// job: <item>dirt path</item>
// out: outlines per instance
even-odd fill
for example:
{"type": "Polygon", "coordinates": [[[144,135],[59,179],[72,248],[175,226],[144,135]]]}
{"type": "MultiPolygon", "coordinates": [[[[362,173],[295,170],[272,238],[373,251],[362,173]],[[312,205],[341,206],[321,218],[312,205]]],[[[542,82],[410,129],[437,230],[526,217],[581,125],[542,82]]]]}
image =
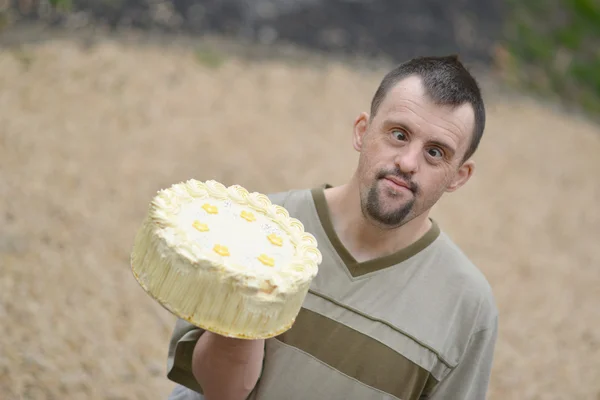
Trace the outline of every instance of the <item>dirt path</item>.
{"type": "MultiPolygon", "coordinates": [[[[212,178],[265,192],[344,181],[352,171],[356,157],[350,142],[350,126],[356,114],[365,109],[383,71],[362,72],[333,63],[310,67],[277,60],[261,63],[228,58],[217,69],[198,62],[198,55],[188,50],[125,46],[111,42],[86,50],[68,40],[11,51],[0,49],[0,327],[0,391],[5,399],[164,399],[172,385],[164,376],[167,342],[174,319],[139,288],[129,272],[128,259],[134,233],[154,192],[179,180],[212,178]]],[[[600,128],[544,109],[531,101],[505,98],[489,91],[489,125],[479,153],[477,175],[464,189],[445,199],[435,212],[437,219],[484,271],[494,288],[501,313],[501,329],[490,399],[600,399],[600,307],[600,250],[594,248],[600,237],[600,155],[600,128]]]]}

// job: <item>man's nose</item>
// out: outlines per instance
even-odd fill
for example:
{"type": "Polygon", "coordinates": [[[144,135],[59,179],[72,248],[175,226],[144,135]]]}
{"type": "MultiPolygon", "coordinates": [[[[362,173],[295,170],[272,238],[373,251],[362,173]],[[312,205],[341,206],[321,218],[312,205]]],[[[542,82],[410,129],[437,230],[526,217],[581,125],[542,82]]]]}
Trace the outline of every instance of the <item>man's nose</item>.
{"type": "Polygon", "coordinates": [[[396,166],[404,173],[409,174],[413,174],[417,172],[421,155],[421,152],[418,145],[413,145],[405,146],[397,155],[395,161],[396,166]]]}

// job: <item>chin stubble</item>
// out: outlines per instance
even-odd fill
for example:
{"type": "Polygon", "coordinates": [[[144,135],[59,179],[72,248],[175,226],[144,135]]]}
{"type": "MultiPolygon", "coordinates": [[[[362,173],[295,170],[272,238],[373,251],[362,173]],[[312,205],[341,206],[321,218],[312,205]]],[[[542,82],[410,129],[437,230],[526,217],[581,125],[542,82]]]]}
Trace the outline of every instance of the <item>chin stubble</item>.
{"type": "Polygon", "coordinates": [[[418,186],[400,171],[383,171],[378,174],[375,184],[369,189],[366,200],[363,205],[363,212],[367,214],[372,219],[386,226],[396,227],[402,224],[413,208],[415,200],[414,198],[394,211],[386,213],[381,208],[381,200],[377,185],[383,177],[392,175],[402,179],[410,185],[415,196],[418,191],[418,186]]]}
{"type": "Polygon", "coordinates": [[[391,212],[384,213],[380,206],[380,197],[376,187],[372,187],[369,191],[366,203],[364,207],[367,214],[374,220],[386,226],[396,226],[401,225],[412,209],[414,204],[414,200],[409,201],[401,207],[391,212]]]}

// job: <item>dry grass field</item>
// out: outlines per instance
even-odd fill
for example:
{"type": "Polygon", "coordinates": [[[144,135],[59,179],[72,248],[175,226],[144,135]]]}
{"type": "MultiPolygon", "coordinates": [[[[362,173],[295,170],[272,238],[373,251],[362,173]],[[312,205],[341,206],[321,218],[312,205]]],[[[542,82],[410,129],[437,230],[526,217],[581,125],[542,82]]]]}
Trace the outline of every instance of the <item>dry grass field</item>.
{"type": "MultiPolygon", "coordinates": [[[[352,173],[356,157],[350,139],[353,117],[366,108],[384,70],[359,68],[333,60],[329,62],[253,61],[229,53],[216,57],[184,47],[130,45],[120,41],[104,40],[89,48],[73,40],[61,39],[12,49],[0,48],[0,327],[0,399],[164,399],[173,385],[165,378],[166,351],[174,319],[143,292],[130,273],[128,259],[133,237],[152,195],[159,189],[188,178],[214,179],[264,192],[342,182],[352,173]]],[[[569,118],[528,99],[500,94],[492,84],[486,86],[489,114],[488,128],[477,156],[478,172],[465,188],[443,199],[433,215],[479,266],[493,285],[501,315],[501,328],[490,393],[490,399],[600,399],[600,178],[600,127],[579,119],[569,118]]]]}

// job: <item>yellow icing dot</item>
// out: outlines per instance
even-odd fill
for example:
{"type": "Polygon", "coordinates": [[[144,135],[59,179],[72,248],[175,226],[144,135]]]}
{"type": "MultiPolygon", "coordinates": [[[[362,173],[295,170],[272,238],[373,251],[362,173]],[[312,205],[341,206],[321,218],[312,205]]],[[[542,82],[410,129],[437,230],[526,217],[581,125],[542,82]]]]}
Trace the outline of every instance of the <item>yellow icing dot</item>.
{"type": "Polygon", "coordinates": [[[218,213],[218,209],[216,206],[206,203],[201,207],[208,213],[211,214],[216,214],[218,213]]]}
{"type": "Polygon", "coordinates": [[[244,211],[241,212],[241,217],[245,219],[250,222],[252,222],[256,220],[256,218],[252,212],[244,211]]]}
{"type": "Polygon", "coordinates": [[[192,226],[196,229],[201,232],[204,232],[209,231],[209,228],[207,224],[199,222],[197,220],[193,222],[192,226]]]}
{"type": "Polygon", "coordinates": [[[262,263],[267,266],[274,266],[274,259],[264,254],[261,254],[258,258],[258,260],[262,263]]]}
{"type": "Polygon", "coordinates": [[[213,251],[214,251],[220,255],[223,256],[229,256],[230,254],[228,249],[226,246],[218,245],[218,244],[214,246],[213,251]]]}
{"type": "Polygon", "coordinates": [[[277,235],[273,233],[267,236],[267,237],[269,241],[273,244],[278,246],[282,246],[283,244],[283,239],[277,235]]]}

